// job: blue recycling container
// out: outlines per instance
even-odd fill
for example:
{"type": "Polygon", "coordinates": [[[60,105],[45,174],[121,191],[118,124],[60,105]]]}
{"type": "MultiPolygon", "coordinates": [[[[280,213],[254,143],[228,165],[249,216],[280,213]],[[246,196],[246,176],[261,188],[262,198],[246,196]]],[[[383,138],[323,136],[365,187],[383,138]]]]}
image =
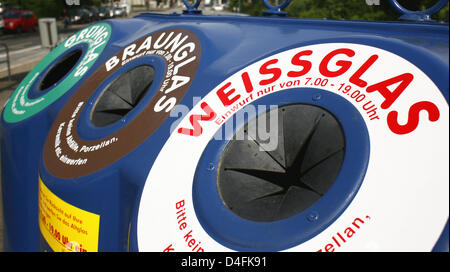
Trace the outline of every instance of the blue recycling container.
{"type": "Polygon", "coordinates": [[[423,13],[410,11],[391,1],[403,15],[400,22],[333,21],[287,18],[282,10],[290,1],[275,7],[264,1],[269,8],[264,17],[202,15],[195,5],[188,4],[183,14],[142,14],[130,19],[108,20],[92,25],[70,37],[29,74],[11,97],[2,114],[2,180],[6,249],[12,251],[157,251],[161,252],[254,251],[448,251],[448,158],[449,121],[448,104],[448,25],[429,21],[429,16],[449,2],[442,1],[423,13]]]}

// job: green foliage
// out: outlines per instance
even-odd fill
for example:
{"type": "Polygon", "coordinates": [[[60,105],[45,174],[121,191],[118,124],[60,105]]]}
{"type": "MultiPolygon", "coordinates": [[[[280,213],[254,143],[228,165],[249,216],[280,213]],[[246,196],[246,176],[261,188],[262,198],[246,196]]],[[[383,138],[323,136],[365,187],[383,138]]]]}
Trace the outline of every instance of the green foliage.
{"type": "MultiPolygon", "coordinates": [[[[398,19],[400,15],[392,8],[388,0],[379,0],[380,5],[368,5],[365,0],[293,0],[285,10],[289,17],[307,18],[320,19],[324,18],[331,19],[365,20],[388,21],[394,21],[398,19]]],[[[263,4],[261,0],[231,0],[230,5],[230,10],[238,6],[240,1],[241,12],[254,16],[260,16],[266,8],[263,4]]],[[[436,4],[438,0],[397,0],[401,5],[410,10],[424,10],[436,4]]],[[[446,7],[432,17],[435,21],[443,21],[448,22],[449,6],[448,3],[446,7]]],[[[271,0],[272,5],[276,4],[275,0],[271,0]]],[[[285,0],[278,0],[280,3],[285,0]]]]}

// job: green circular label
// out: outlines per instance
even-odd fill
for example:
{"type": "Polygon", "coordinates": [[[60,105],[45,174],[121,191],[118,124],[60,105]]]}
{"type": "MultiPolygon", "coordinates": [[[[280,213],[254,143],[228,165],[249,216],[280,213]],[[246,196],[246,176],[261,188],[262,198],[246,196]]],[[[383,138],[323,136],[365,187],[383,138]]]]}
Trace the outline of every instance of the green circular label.
{"type": "Polygon", "coordinates": [[[106,23],[100,23],[89,26],[72,35],[52,51],[40,62],[34,68],[23,80],[12,94],[6,104],[3,112],[4,120],[10,123],[19,122],[39,112],[58,99],[74,86],[91,67],[96,61],[106,46],[111,36],[111,26],[106,23]],[[71,73],[45,94],[35,99],[29,99],[28,94],[30,88],[39,76],[54,60],[63,55],[69,50],[75,46],[82,43],[88,44],[88,48],[86,53],[83,58],[74,69],[72,69],[71,73]]]}

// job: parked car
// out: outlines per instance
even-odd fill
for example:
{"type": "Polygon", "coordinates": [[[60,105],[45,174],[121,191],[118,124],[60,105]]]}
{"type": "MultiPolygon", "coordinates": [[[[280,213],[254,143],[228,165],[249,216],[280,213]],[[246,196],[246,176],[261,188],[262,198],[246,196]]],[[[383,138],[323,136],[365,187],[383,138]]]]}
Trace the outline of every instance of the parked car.
{"type": "Polygon", "coordinates": [[[26,10],[7,10],[3,15],[3,19],[5,26],[5,30],[9,31],[13,31],[20,32],[26,30],[36,30],[37,23],[37,18],[32,11],[26,10]]]}
{"type": "Polygon", "coordinates": [[[100,19],[104,19],[113,18],[114,16],[114,12],[112,8],[110,7],[101,7],[99,10],[99,15],[100,19]]]}
{"type": "Polygon", "coordinates": [[[86,9],[80,8],[78,9],[69,10],[69,20],[71,24],[78,24],[87,23],[91,21],[89,13],[86,9]]]}

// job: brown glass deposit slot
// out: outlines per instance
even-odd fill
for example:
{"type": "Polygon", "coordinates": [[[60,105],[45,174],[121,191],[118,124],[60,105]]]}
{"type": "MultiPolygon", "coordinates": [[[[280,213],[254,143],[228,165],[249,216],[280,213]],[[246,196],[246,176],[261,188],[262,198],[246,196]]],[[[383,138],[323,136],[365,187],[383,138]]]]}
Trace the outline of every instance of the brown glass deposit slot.
{"type": "Polygon", "coordinates": [[[52,68],[48,70],[48,71],[45,75],[41,81],[39,85],[38,90],[43,91],[51,87],[58,82],[71,71],[73,67],[77,64],[83,53],[81,49],[77,49],[67,54],[54,64],[52,68]]]}
{"type": "Polygon", "coordinates": [[[334,116],[325,110],[316,106],[301,104],[295,104],[278,108],[278,128],[271,128],[278,136],[278,143],[275,149],[271,150],[265,149],[264,142],[257,134],[248,132],[255,131],[259,122],[267,122],[268,118],[273,118],[271,114],[264,113],[253,119],[244,126],[227,145],[221,159],[218,174],[218,189],[223,202],[235,214],[246,219],[259,222],[271,222],[291,217],[309,208],[325,194],[335,181],[342,166],[345,152],[345,140],[343,131],[339,122],[334,116]],[[236,135],[245,135],[245,140],[237,139],[236,135]]]}
{"type": "Polygon", "coordinates": [[[94,125],[98,127],[103,127],[118,121],[135,108],[149,90],[154,78],[154,70],[151,66],[143,65],[129,70],[121,75],[105,89],[96,103],[91,115],[91,120],[94,125]]]}

